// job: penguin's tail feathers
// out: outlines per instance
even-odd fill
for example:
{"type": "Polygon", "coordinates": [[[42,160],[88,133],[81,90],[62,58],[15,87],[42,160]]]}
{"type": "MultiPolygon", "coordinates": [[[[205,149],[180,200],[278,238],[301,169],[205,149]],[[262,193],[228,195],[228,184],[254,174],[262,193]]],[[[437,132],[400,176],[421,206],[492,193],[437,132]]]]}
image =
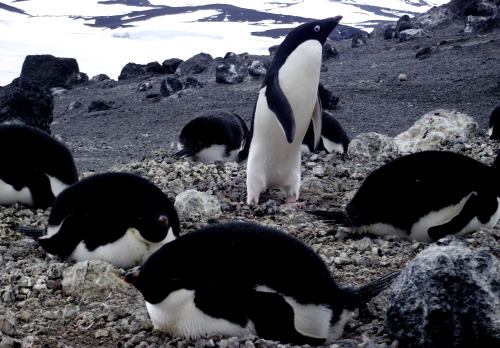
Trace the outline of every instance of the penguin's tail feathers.
{"type": "Polygon", "coordinates": [[[373,298],[380,294],[384,290],[390,286],[395,278],[398,277],[401,272],[399,271],[394,271],[383,276],[365,285],[358,288],[346,288],[351,295],[351,300],[347,307],[351,309],[355,309],[368,302],[373,298]]]}
{"type": "Polygon", "coordinates": [[[19,233],[35,240],[37,240],[45,234],[45,230],[40,228],[29,227],[25,227],[21,226],[17,227],[16,231],[19,233]]]}
{"type": "Polygon", "coordinates": [[[333,223],[347,226],[348,224],[349,226],[349,221],[348,217],[343,209],[326,210],[314,209],[307,209],[306,212],[313,215],[317,216],[319,219],[324,220],[329,223],[333,223]]]}

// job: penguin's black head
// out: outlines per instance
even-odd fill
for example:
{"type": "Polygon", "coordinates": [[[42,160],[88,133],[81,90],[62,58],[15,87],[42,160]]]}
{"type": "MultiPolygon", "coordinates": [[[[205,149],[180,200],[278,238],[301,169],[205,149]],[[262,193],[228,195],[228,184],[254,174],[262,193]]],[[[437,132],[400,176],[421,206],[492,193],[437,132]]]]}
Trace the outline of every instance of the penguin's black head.
{"type": "Polygon", "coordinates": [[[145,240],[153,243],[157,243],[165,239],[170,231],[171,235],[170,238],[178,238],[180,231],[180,222],[176,210],[168,199],[164,203],[162,210],[152,210],[145,212],[145,214],[137,218],[134,226],[145,240]]]}
{"type": "Polygon", "coordinates": [[[302,24],[290,31],[281,45],[276,54],[279,54],[280,49],[286,51],[287,55],[302,43],[309,40],[318,40],[323,45],[330,34],[338,24],[342,18],[342,16],[336,16],[336,17],[313,21],[302,24]]]}
{"type": "Polygon", "coordinates": [[[142,266],[136,271],[127,273],[124,278],[124,281],[136,287],[142,294],[147,302],[152,304],[156,304],[162,301],[172,292],[185,287],[185,277],[183,273],[182,265],[176,265],[174,261],[178,256],[176,253],[176,248],[171,246],[177,242],[174,241],[165,245],[150,256],[142,266]]]}

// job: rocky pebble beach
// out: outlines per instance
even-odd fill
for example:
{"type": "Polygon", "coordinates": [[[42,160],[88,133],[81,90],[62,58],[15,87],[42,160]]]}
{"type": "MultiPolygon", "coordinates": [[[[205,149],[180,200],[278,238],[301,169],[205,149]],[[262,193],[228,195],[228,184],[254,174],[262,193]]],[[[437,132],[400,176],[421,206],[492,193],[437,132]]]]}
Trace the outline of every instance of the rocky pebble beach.
{"type": "MultiPolygon", "coordinates": [[[[404,269],[429,244],[391,236],[351,235],[344,227],[330,224],[307,213],[308,208],[328,209],[345,207],[370,172],[405,152],[392,151],[380,152],[382,143],[393,146],[392,138],[409,128],[426,113],[439,115],[443,109],[467,113],[476,122],[464,136],[449,137],[436,142],[431,149],[461,153],[489,165],[494,163],[500,144],[485,135],[488,113],[500,103],[499,31],[464,34],[464,19],[453,18],[447,26],[441,25],[410,41],[384,40],[379,34],[367,39],[361,47],[353,48],[350,41],[335,43],[338,55],[325,63],[320,82],[340,97],[340,103],[332,113],[339,120],[353,140],[369,131],[373,147],[368,146],[369,156],[360,155],[361,147],[352,146],[346,157],[322,152],[303,155],[300,201],[304,203],[304,209],[285,206],[283,194],[274,189],[262,194],[258,206],[246,206],[246,163],[199,163],[172,158],[172,147],[182,126],[199,112],[215,109],[229,110],[240,114],[248,123],[261,80],[249,77],[240,84],[216,84],[213,69],[195,77],[205,86],[183,90],[169,97],[162,96],[160,92],[161,77],[88,83],[54,93],[54,119],[51,125],[52,134],[67,144],[74,155],[81,178],[105,171],[133,172],[152,181],[175,203],[181,219],[181,233],[187,233],[209,224],[233,221],[247,221],[277,228],[301,239],[323,258],[333,276],[341,286],[360,286],[390,272],[404,269]],[[100,98],[112,106],[106,110],[88,111],[89,104],[100,98]],[[428,47],[430,51],[425,59],[414,58],[418,50],[428,47]],[[148,92],[138,90],[145,82],[148,92]]],[[[14,205],[0,208],[0,348],[29,347],[62,347],[277,348],[291,345],[255,337],[208,337],[195,340],[175,338],[153,329],[141,294],[122,279],[127,270],[119,269],[100,261],[78,263],[50,258],[36,242],[16,232],[18,227],[45,228],[50,210],[36,210],[14,205]]],[[[340,340],[329,346],[347,348],[355,347],[380,348],[403,346],[385,329],[384,320],[387,291],[356,312],[340,340]]],[[[500,233],[498,224],[494,229],[484,229],[463,237],[468,249],[487,251],[500,259],[500,233]]],[[[265,62],[271,58],[244,56],[251,60],[258,58],[265,62]]]]}

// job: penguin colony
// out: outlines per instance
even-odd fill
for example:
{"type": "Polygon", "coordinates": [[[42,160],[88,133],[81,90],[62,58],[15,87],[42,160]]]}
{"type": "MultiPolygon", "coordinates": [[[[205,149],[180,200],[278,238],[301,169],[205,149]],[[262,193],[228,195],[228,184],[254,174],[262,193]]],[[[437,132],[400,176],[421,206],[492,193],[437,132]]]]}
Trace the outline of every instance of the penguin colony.
{"type": "MultiPolygon", "coordinates": [[[[38,129],[22,125],[0,125],[0,151],[7,166],[0,166],[0,205],[19,203],[35,208],[51,208],[46,230],[26,230],[50,256],[79,261],[100,259],[122,268],[141,267],[126,274],[125,279],[142,293],[154,327],[175,336],[194,338],[215,334],[231,336],[256,335],[285,343],[319,345],[331,343],[340,337],[353,311],[388,287],[398,273],[390,274],[359,288],[342,288],[337,285],[321,258],[301,241],[278,230],[250,223],[236,222],[208,226],[181,236],[179,218],[172,203],[158,187],[137,175],[125,173],[106,173],[94,175],[78,181],[77,171],[71,154],[63,144],[38,129]]],[[[289,33],[278,50],[258,94],[250,132],[240,116],[224,112],[202,115],[185,126],[180,135],[179,151],[173,156],[201,161],[247,161],[247,204],[258,204],[259,195],[268,188],[279,188],[285,192],[287,203],[295,204],[299,196],[301,147],[345,154],[350,140],[338,122],[329,114],[322,112],[317,95],[322,46],[342,16],[302,24],[289,33]]],[[[500,185],[496,185],[500,158],[491,167],[459,154],[430,151],[405,156],[388,163],[370,174],[344,211],[312,211],[312,213],[348,226],[354,233],[395,234],[403,238],[432,241],[449,234],[463,235],[484,227],[493,227],[500,216],[500,185]]],[[[489,135],[496,140],[500,106],[491,113],[489,135]]]]}

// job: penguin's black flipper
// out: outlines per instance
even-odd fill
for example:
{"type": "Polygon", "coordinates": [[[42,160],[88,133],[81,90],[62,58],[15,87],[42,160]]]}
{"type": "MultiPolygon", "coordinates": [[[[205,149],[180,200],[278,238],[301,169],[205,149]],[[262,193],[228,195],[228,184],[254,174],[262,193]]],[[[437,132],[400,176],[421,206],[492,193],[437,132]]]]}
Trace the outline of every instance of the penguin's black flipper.
{"type": "Polygon", "coordinates": [[[384,290],[390,286],[392,282],[401,272],[400,271],[396,271],[385,275],[380,278],[373,281],[365,285],[358,288],[350,288],[344,289],[351,292],[351,303],[347,303],[347,308],[354,309],[368,302],[373,298],[379,294],[384,290]]]}
{"type": "Polygon", "coordinates": [[[16,231],[17,232],[35,240],[39,240],[37,239],[45,234],[45,230],[43,229],[31,227],[27,227],[21,226],[17,228],[16,231]]]}
{"type": "Polygon", "coordinates": [[[308,209],[307,208],[306,212],[312,215],[316,215],[319,219],[324,220],[330,223],[342,224],[346,224],[347,226],[348,219],[344,210],[339,209],[331,210],[308,209]]]}
{"type": "Polygon", "coordinates": [[[266,91],[265,93],[269,109],[276,115],[277,119],[281,126],[288,142],[292,144],[295,134],[295,123],[293,111],[288,100],[280,87],[277,74],[273,75],[266,82],[266,91]]]}
{"type": "Polygon", "coordinates": [[[184,148],[172,154],[172,157],[176,158],[180,158],[189,157],[193,155],[192,151],[186,148],[184,148]]]}

